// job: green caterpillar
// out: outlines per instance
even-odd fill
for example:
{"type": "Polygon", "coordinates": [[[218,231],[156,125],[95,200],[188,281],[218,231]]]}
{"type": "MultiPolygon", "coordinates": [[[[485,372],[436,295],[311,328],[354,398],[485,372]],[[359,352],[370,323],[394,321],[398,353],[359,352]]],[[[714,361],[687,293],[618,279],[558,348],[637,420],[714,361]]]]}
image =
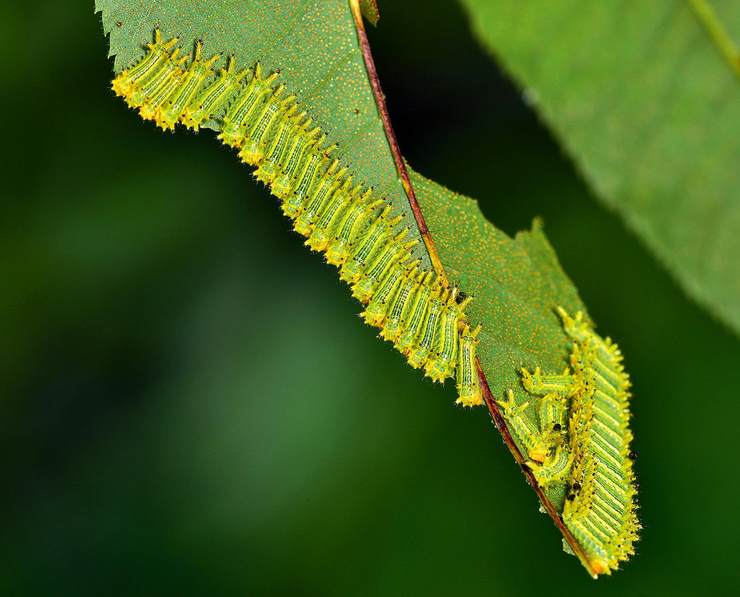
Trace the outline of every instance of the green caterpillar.
{"type": "Polygon", "coordinates": [[[393,214],[387,202],[354,180],[348,168],[330,156],[336,146],[326,144],[326,136],[299,105],[295,96],[288,94],[284,85],[277,84],[277,72],[264,76],[260,64],[238,72],[233,58],[215,75],[213,67],[221,57],[202,59],[202,44],[198,41],[188,66],[188,56],[180,57],[176,39],[164,42],[158,28],[144,58],[114,78],[111,88],[146,119],[152,120],[164,130],[173,130],[178,123],[195,130],[214,119],[220,127],[219,140],[236,149],[241,160],[257,169],[253,174],[281,200],[281,208],[312,250],[323,252],[327,261],[339,268],[340,277],[350,285],[353,295],[367,306],[361,316],[369,324],[380,329],[381,337],[392,342],[414,368],[420,368],[436,383],[455,376],[459,396],[456,402],[466,407],[484,404],[477,372],[476,351],[478,328],[472,332],[463,312],[471,299],[460,300],[460,293],[429,271],[419,271],[419,261],[412,261],[411,249],[417,242],[404,239],[410,230],[403,226],[402,217],[393,214]]]}
{"type": "Polygon", "coordinates": [[[613,571],[633,553],[641,526],[637,518],[636,488],[630,449],[632,434],[629,428],[629,378],[623,367],[620,349],[609,338],[605,340],[596,334],[580,312],[573,318],[561,308],[557,308],[565,331],[572,342],[570,367],[560,374],[544,374],[539,369],[522,371],[522,384],[530,395],[540,397],[539,412],[539,429],[535,429],[522,414],[529,407],[529,402],[517,406],[511,393],[506,401],[500,402],[507,422],[518,441],[525,449],[529,458],[528,464],[540,485],[546,487],[554,483],[567,483],[567,493],[562,515],[563,522],[583,549],[590,569],[596,575],[613,571]]]}

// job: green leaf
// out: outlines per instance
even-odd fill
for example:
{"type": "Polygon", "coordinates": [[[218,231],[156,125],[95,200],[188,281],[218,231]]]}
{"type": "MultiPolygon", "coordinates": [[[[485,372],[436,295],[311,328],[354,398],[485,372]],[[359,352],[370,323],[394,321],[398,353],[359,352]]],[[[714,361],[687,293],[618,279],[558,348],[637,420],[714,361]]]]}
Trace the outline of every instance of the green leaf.
{"type": "Polygon", "coordinates": [[[740,4],[727,2],[656,0],[650,2],[605,0],[588,3],[503,0],[463,0],[477,35],[497,56],[558,137],[600,199],[618,213],[655,253],[691,296],[740,333],[740,85],[738,56],[732,63],[729,39],[740,40],[740,4]],[[711,10],[713,3],[719,9],[713,23],[698,8],[711,10]],[[724,37],[717,35],[717,25],[724,29],[724,37]]]}
{"type": "MultiPolygon", "coordinates": [[[[509,433],[495,399],[512,390],[518,404],[530,403],[532,407],[522,414],[532,428],[538,430],[537,397],[525,392],[520,379],[522,367],[560,372],[565,368],[572,343],[555,311],[560,305],[572,314],[585,310],[574,287],[563,272],[538,223],[512,240],[483,218],[474,201],[455,194],[412,172],[409,188],[401,182],[407,174],[383,120],[384,106],[362,43],[358,6],[343,0],[321,1],[263,0],[259,2],[234,2],[223,5],[195,3],[191,0],[154,4],[144,0],[98,0],[96,7],[102,11],[104,28],[110,35],[110,54],[116,57],[115,70],[120,71],[141,59],[155,27],[167,38],[176,34],[185,48],[199,38],[204,44],[206,58],[214,53],[233,55],[240,68],[260,63],[263,72],[280,72],[280,81],[328,136],[328,143],[338,143],[340,160],[349,167],[355,182],[374,187],[378,194],[388,198],[397,211],[404,213],[420,242],[416,250],[423,269],[434,269],[474,299],[467,312],[472,325],[482,324],[478,353],[485,379],[484,394],[489,410],[516,459],[523,464],[529,457],[520,437],[509,433]]],[[[538,487],[530,470],[524,472],[567,540],[573,542],[554,508],[562,509],[567,480],[559,480],[545,491],[538,487]]],[[[219,130],[219,120],[211,120],[207,126],[219,130]]]]}

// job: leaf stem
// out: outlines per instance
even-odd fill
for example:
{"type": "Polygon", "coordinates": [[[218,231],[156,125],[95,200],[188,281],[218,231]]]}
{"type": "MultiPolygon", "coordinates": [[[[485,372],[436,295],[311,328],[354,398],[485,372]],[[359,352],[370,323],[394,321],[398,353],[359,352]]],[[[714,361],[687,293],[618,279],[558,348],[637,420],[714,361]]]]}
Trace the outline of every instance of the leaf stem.
{"type": "Polygon", "coordinates": [[[736,75],[740,76],[740,50],[724,27],[717,14],[711,5],[707,0],[688,0],[689,4],[693,10],[697,18],[706,30],[721,54],[726,60],[736,75]]]}

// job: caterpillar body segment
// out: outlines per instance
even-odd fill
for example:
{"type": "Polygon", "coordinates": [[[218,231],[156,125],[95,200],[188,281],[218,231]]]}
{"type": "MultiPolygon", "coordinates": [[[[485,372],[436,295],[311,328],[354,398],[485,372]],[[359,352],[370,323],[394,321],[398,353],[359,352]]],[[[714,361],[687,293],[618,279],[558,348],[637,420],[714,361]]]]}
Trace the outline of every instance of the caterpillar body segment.
{"type": "Polygon", "coordinates": [[[157,29],[144,58],[115,78],[111,87],[133,108],[165,130],[173,130],[179,124],[196,131],[207,122],[219,124],[219,138],[225,145],[236,148],[241,161],[256,168],[254,174],[280,201],[281,209],[311,249],[324,253],[327,262],[339,268],[340,277],[350,285],[353,295],[366,306],[361,316],[368,323],[380,329],[380,336],[394,344],[414,367],[423,369],[435,382],[457,376],[460,397],[457,402],[467,406],[482,404],[475,365],[478,328],[472,332],[463,312],[470,299],[460,302],[458,293],[428,271],[420,271],[419,261],[412,261],[412,250],[419,240],[408,240],[409,228],[402,226],[402,216],[394,214],[388,202],[354,181],[349,168],[331,156],[338,146],[328,145],[326,135],[273,73],[266,74],[258,62],[253,68],[238,70],[233,56],[214,75],[220,54],[204,60],[202,42],[196,42],[192,56],[180,56],[176,38],[165,42],[157,29]]]}
{"type": "Polygon", "coordinates": [[[460,337],[460,347],[458,353],[458,369],[456,374],[458,397],[455,402],[465,407],[479,406],[483,404],[483,400],[477,371],[476,356],[477,337],[480,332],[480,326],[471,331],[470,327],[466,323],[460,337]]]}

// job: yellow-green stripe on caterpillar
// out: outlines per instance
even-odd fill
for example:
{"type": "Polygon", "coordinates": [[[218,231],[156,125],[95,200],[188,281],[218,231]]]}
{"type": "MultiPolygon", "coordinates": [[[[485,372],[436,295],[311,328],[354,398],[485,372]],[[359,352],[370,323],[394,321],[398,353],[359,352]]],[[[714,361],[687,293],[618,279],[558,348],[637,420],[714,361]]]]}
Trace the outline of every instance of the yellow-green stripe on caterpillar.
{"type": "Polygon", "coordinates": [[[538,368],[533,372],[522,370],[522,383],[529,394],[542,397],[539,411],[540,429],[535,431],[520,415],[526,404],[516,406],[512,397],[502,404],[505,418],[529,453],[529,465],[540,484],[546,487],[553,482],[567,482],[567,494],[562,514],[563,522],[583,549],[594,574],[609,573],[632,554],[641,527],[637,518],[636,488],[630,450],[632,434],[629,428],[629,378],[623,367],[620,349],[609,339],[604,340],[596,334],[580,312],[572,317],[561,308],[557,308],[565,331],[572,342],[570,368],[559,374],[543,374],[538,368]]]}
{"type": "Polygon", "coordinates": [[[157,29],[143,59],[119,74],[112,83],[114,92],[164,130],[173,130],[178,123],[196,130],[206,123],[218,123],[220,141],[238,150],[239,159],[256,168],[253,176],[265,184],[281,201],[281,208],[312,250],[324,252],[326,260],[340,269],[340,277],[350,285],[354,296],[367,306],[362,316],[367,323],[381,329],[381,337],[394,343],[414,367],[421,368],[436,382],[456,376],[459,395],[457,403],[466,406],[483,405],[475,354],[479,327],[471,332],[464,311],[470,299],[459,301],[460,293],[429,271],[419,271],[420,261],[411,261],[412,249],[418,241],[405,239],[410,229],[402,224],[402,216],[394,214],[388,202],[354,181],[349,168],[330,156],[336,145],[326,145],[326,136],[283,85],[277,83],[278,73],[264,74],[259,62],[252,68],[238,71],[233,57],[214,75],[218,55],[204,61],[202,42],[197,42],[189,65],[185,67],[188,57],[180,57],[176,39],[165,42],[157,29]]]}

